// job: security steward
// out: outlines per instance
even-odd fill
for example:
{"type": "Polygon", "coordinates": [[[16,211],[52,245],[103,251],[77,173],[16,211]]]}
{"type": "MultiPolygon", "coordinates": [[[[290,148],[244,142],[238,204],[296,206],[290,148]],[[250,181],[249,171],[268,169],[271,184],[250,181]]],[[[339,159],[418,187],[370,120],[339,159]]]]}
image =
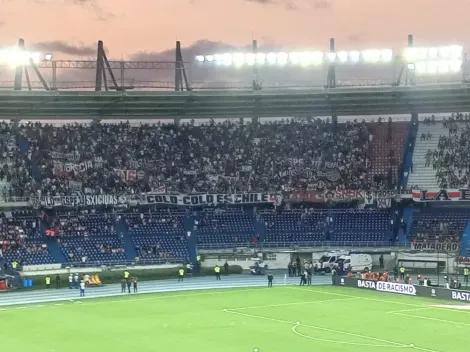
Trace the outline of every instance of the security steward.
{"type": "Polygon", "coordinates": [[[182,282],[184,277],[185,272],[184,268],[180,268],[178,272],[179,274],[178,282],[182,281],[180,282],[182,282]]]}
{"type": "Polygon", "coordinates": [[[405,278],[405,273],[406,269],[402,266],[400,268],[400,280],[404,280],[405,278]]]}
{"type": "Polygon", "coordinates": [[[11,264],[13,270],[17,270],[18,264],[18,262],[17,261],[13,261],[11,264]]]}
{"type": "Polygon", "coordinates": [[[214,269],[216,277],[216,280],[221,280],[220,271],[221,273],[221,269],[217,264],[214,269]]]}
{"type": "Polygon", "coordinates": [[[46,289],[50,289],[51,282],[51,278],[48,276],[47,275],[45,280],[46,288],[46,289]]]}
{"type": "Polygon", "coordinates": [[[196,271],[198,273],[200,272],[201,264],[201,257],[202,256],[198,255],[196,257],[196,262],[197,266],[196,271]]]}
{"type": "Polygon", "coordinates": [[[466,286],[468,286],[469,274],[469,270],[466,266],[466,268],[464,268],[464,282],[466,286]]]}
{"type": "Polygon", "coordinates": [[[273,276],[272,273],[268,273],[268,277],[267,275],[268,281],[268,287],[272,287],[273,280],[273,276]]]}
{"type": "Polygon", "coordinates": [[[126,269],[124,272],[124,278],[126,281],[127,283],[129,280],[130,274],[126,269]]]}

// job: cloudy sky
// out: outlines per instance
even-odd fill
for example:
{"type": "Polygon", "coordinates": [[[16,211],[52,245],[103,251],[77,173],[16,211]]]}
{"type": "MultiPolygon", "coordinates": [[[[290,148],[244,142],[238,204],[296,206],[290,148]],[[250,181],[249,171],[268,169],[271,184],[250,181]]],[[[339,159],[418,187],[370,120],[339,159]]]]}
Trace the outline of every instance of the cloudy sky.
{"type": "Polygon", "coordinates": [[[470,0],[240,0],[0,0],[0,42],[2,46],[13,44],[21,36],[29,43],[40,43],[58,55],[63,52],[77,56],[93,54],[96,40],[102,39],[113,58],[129,57],[140,52],[159,52],[173,47],[177,38],[187,47],[201,40],[222,42],[237,46],[243,46],[250,43],[253,37],[259,40],[260,44],[276,45],[293,49],[309,47],[327,49],[329,37],[336,37],[338,47],[346,49],[370,47],[399,47],[405,44],[407,34],[414,33],[417,42],[439,44],[454,42],[465,43],[470,37],[469,24],[470,0]]]}
{"type": "Polygon", "coordinates": [[[29,46],[53,53],[56,59],[92,58],[95,54],[97,40],[103,40],[109,58],[142,60],[168,59],[173,57],[172,49],[176,40],[180,40],[185,50],[185,60],[192,60],[197,53],[215,52],[224,48],[242,48],[250,45],[252,38],[258,39],[259,46],[289,50],[327,50],[330,36],[336,38],[337,49],[392,48],[397,50],[405,46],[408,33],[414,34],[416,45],[466,44],[470,37],[470,28],[468,21],[470,10],[470,0],[238,0],[0,0],[0,46],[14,45],[21,36],[29,46]]]}

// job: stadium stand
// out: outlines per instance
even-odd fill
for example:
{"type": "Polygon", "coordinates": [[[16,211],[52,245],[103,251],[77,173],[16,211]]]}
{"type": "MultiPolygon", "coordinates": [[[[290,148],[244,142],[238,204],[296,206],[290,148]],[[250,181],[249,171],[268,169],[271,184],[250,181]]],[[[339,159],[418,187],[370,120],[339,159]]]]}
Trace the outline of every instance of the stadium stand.
{"type": "MultiPolygon", "coordinates": [[[[2,195],[68,195],[78,191],[87,194],[162,192],[215,192],[345,190],[389,189],[397,186],[409,122],[380,121],[376,122],[347,121],[342,123],[320,119],[278,121],[264,124],[242,123],[136,126],[125,123],[113,125],[67,125],[60,127],[37,124],[22,125],[15,131],[6,123],[0,125],[5,136],[0,141],[2,195]]],[[[300,204],[301,209],[274,205],[266,208],[246,207],[226,207],[185,210],[138,206],[112,210],[51,210],[46,217],[34,211],[20,215],[6,214],[1,220],[2,254],[8,262],[19,260],[26,264],[40,264],[65,261],[71,263],[114,263],[138,259],[150,262],[183,262],[189,257],[188,231],[195,232],[200,247],[263,243],[270,244],[328,243],[348,246],[388,244],[394,235],[393,210],[322,208],[317,204],[313,209],[300,204]],[[45,228],[53,230],[56,235],[53,240],[44,236],[45,228]],[[54,243],[63,257],[53,253],[54,243]]],[[[467,126],[468,116],[456,115],[442,121],[427,119],[420,124],[413,157],[413,172],[408,183],[428,187],[466,185],[468,139],[470,130],[467,126]]],[[[458,241],[470,217],[470,213],[460,209],[441,210],[416,208],[408,241],[458,241]]]]}
{"type": "Polygon", "coordinates": [[[409,184],[420,189],[454,188],[467,187],[469,184],[467,175],[470,170],[470,158],[469,143],[470,129],[469,125],[470,119],[470,115],[456,114],[443,119],[442,121],[436,121],[433,117],[420,123],[413,156],[413,171],[409,178],[409,184]]]}
{"type": "Polygon", "coordinates": [[[0,217],[0,231],[1,251],[7,262],[11,262],[16,261],[20,264],[25,265],[48,264],[53,263],[54,259],[50,254],[42,234],[43,232],[41,225],[40,219],[27,212],[8,212],[2,217],[0,217]]]}
{"type": "Polygon", "coordinates": [[[63,195],[78,191],[88,194],[108,194],[154,192],[216,192],[275,191],[307,188],[313,183],[331,189],[339,187],[354,189],[387,188],[396,184],[406,131],[406,123],[351,121],[338,123],[323,119],[311,119],[303,121],[288,120],[265,123],[221,123],[169,125],[132,125],[125,123],[110,125],[65,125],[58,127],[38,123],[21,125],[14,133],[7,123],[0,126],[7,132],[0,146],[4,152],[3,165],[9,165],[8,170],[0,174],[4,191],[11,188],[10,195],[21,196],[38,195],[63,195]]]}
{"type": "Polygon", "coordinates": [[[364,211],[356,210],[324,210],[308,209],[306,210],[295,210],[285,211],[281,213],[273,212],[261,212],[260,214],[266,225],[266,242],[284,242],[289,243],[326,241],[344,244],[355,244],[371,242],[388,242],[390,238],[389,227],[390,214],[389,211],[372,211],[368,210],[364,211]]]}
{"type": "Polygon", "coordinates": [[[188,252],[185,233],[182,221],[184,213],[177,211],[169,211],[166,213],[159,212],[153,213],[148,212],[125,214],[122,215],[126,224],[126,230],[131,237],[135,247],[139,259],[147,259],[168,262],[182,262],[188,258],[188,252]]]}
{"type": "Polygon", "coordinates": [[[470,219],[470,209],[462,208],[444,208],[423,208],[415,210],[413,219],[412,228],[409,234],[409,240],[414,242],[423,243],[429,243],[433,242],[440,243],[456,243],[460,242],[462,234],[470,219]]]}

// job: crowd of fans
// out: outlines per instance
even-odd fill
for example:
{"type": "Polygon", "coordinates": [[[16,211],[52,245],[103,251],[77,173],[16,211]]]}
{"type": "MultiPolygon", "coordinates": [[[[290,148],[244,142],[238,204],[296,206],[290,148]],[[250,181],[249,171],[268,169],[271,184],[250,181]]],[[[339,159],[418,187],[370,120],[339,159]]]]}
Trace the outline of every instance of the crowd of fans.
{"type": "Polygon", "coordinates": [[[436,218],[432,220],[415,217],[413,220],[413,227],[416,229],[410,238],[408,238],[414,242],[424,243],[438,243],[442,244],[451,243],[459,243],[461,236],[461,230],[458,225],[458,222],[454,222],[447,220],[442,220],[436,218]]]}
{"type": "Polygon", "coordinates": [[[55,127],[47,124],[33,123],[16,126],[0,123],[1,138],[0,143],[2,192],[17,196],[44,195],[69,195],[75,191],[91,194],[109,194],[155,192],[204,192],[219,193],[253,191],[278,191],[296,189],[338,188],[349,189],[367,189],[377,186],[371,173],[371,148],[375,124],[355,121],[340,124],[330,119],[311,119],[299,121],[289,120],[266,123],[236,123],[232,122],[197,124],[162,124],[134,126],[128,123],[83,125],[71,124],[55,127]]]}
{"type": "Polygon", "coordinates": [[[436,171],[436,175],[440,188],[452,188],[469,187],[469,182],[468,175],[470,171],[470,121],[468,115],[459,115],[443,121],[443,126],[449,129],[449,136],[439,136],[438,149],[433,151],[428,150],[426,156],[426,166],[431,164],[436,171]]]}
{"type": "Polygon", "coordinates": [[[11,212],[7,212],[7,217],[4,212],[0,218],[0,259],[4,256],[8,255],[11,258],[15,258],[15,260],[20,260],[24,255],[30,254],[47,253],[48,249],[46,244],[40,241],[36,242],[34,240],[39,238],[40,234],[37,220],[13,218],[11,212]]]}

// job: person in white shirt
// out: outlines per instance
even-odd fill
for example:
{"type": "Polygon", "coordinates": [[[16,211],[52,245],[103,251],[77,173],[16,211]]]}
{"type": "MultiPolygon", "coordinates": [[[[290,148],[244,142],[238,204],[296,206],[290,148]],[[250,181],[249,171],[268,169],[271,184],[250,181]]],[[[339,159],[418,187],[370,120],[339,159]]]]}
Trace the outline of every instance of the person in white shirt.
{"type": "Polygon", "coordinates": [[[71,273],[69,276],[69,288],[72,289],[73,287],[73,276],[71,273]]]}
{"type": "Polygon", "coordinates": [[[85,287],[88,287],[89,286],[90,276],[91,275],[86,274],[85,276],[84,274],[85,287]]]}
{"type": "Polygon", "coordinates": [[[77,272],[74,277],[74,284],[75,288],[77,288],[78,290],[79,286],[79,276],[77,272]]]}
{"type": "Polygon", "coordinates": [[[85,297],[85,284],[84,280],[81,280],[80,285],[80,297],[85,297]]]}

